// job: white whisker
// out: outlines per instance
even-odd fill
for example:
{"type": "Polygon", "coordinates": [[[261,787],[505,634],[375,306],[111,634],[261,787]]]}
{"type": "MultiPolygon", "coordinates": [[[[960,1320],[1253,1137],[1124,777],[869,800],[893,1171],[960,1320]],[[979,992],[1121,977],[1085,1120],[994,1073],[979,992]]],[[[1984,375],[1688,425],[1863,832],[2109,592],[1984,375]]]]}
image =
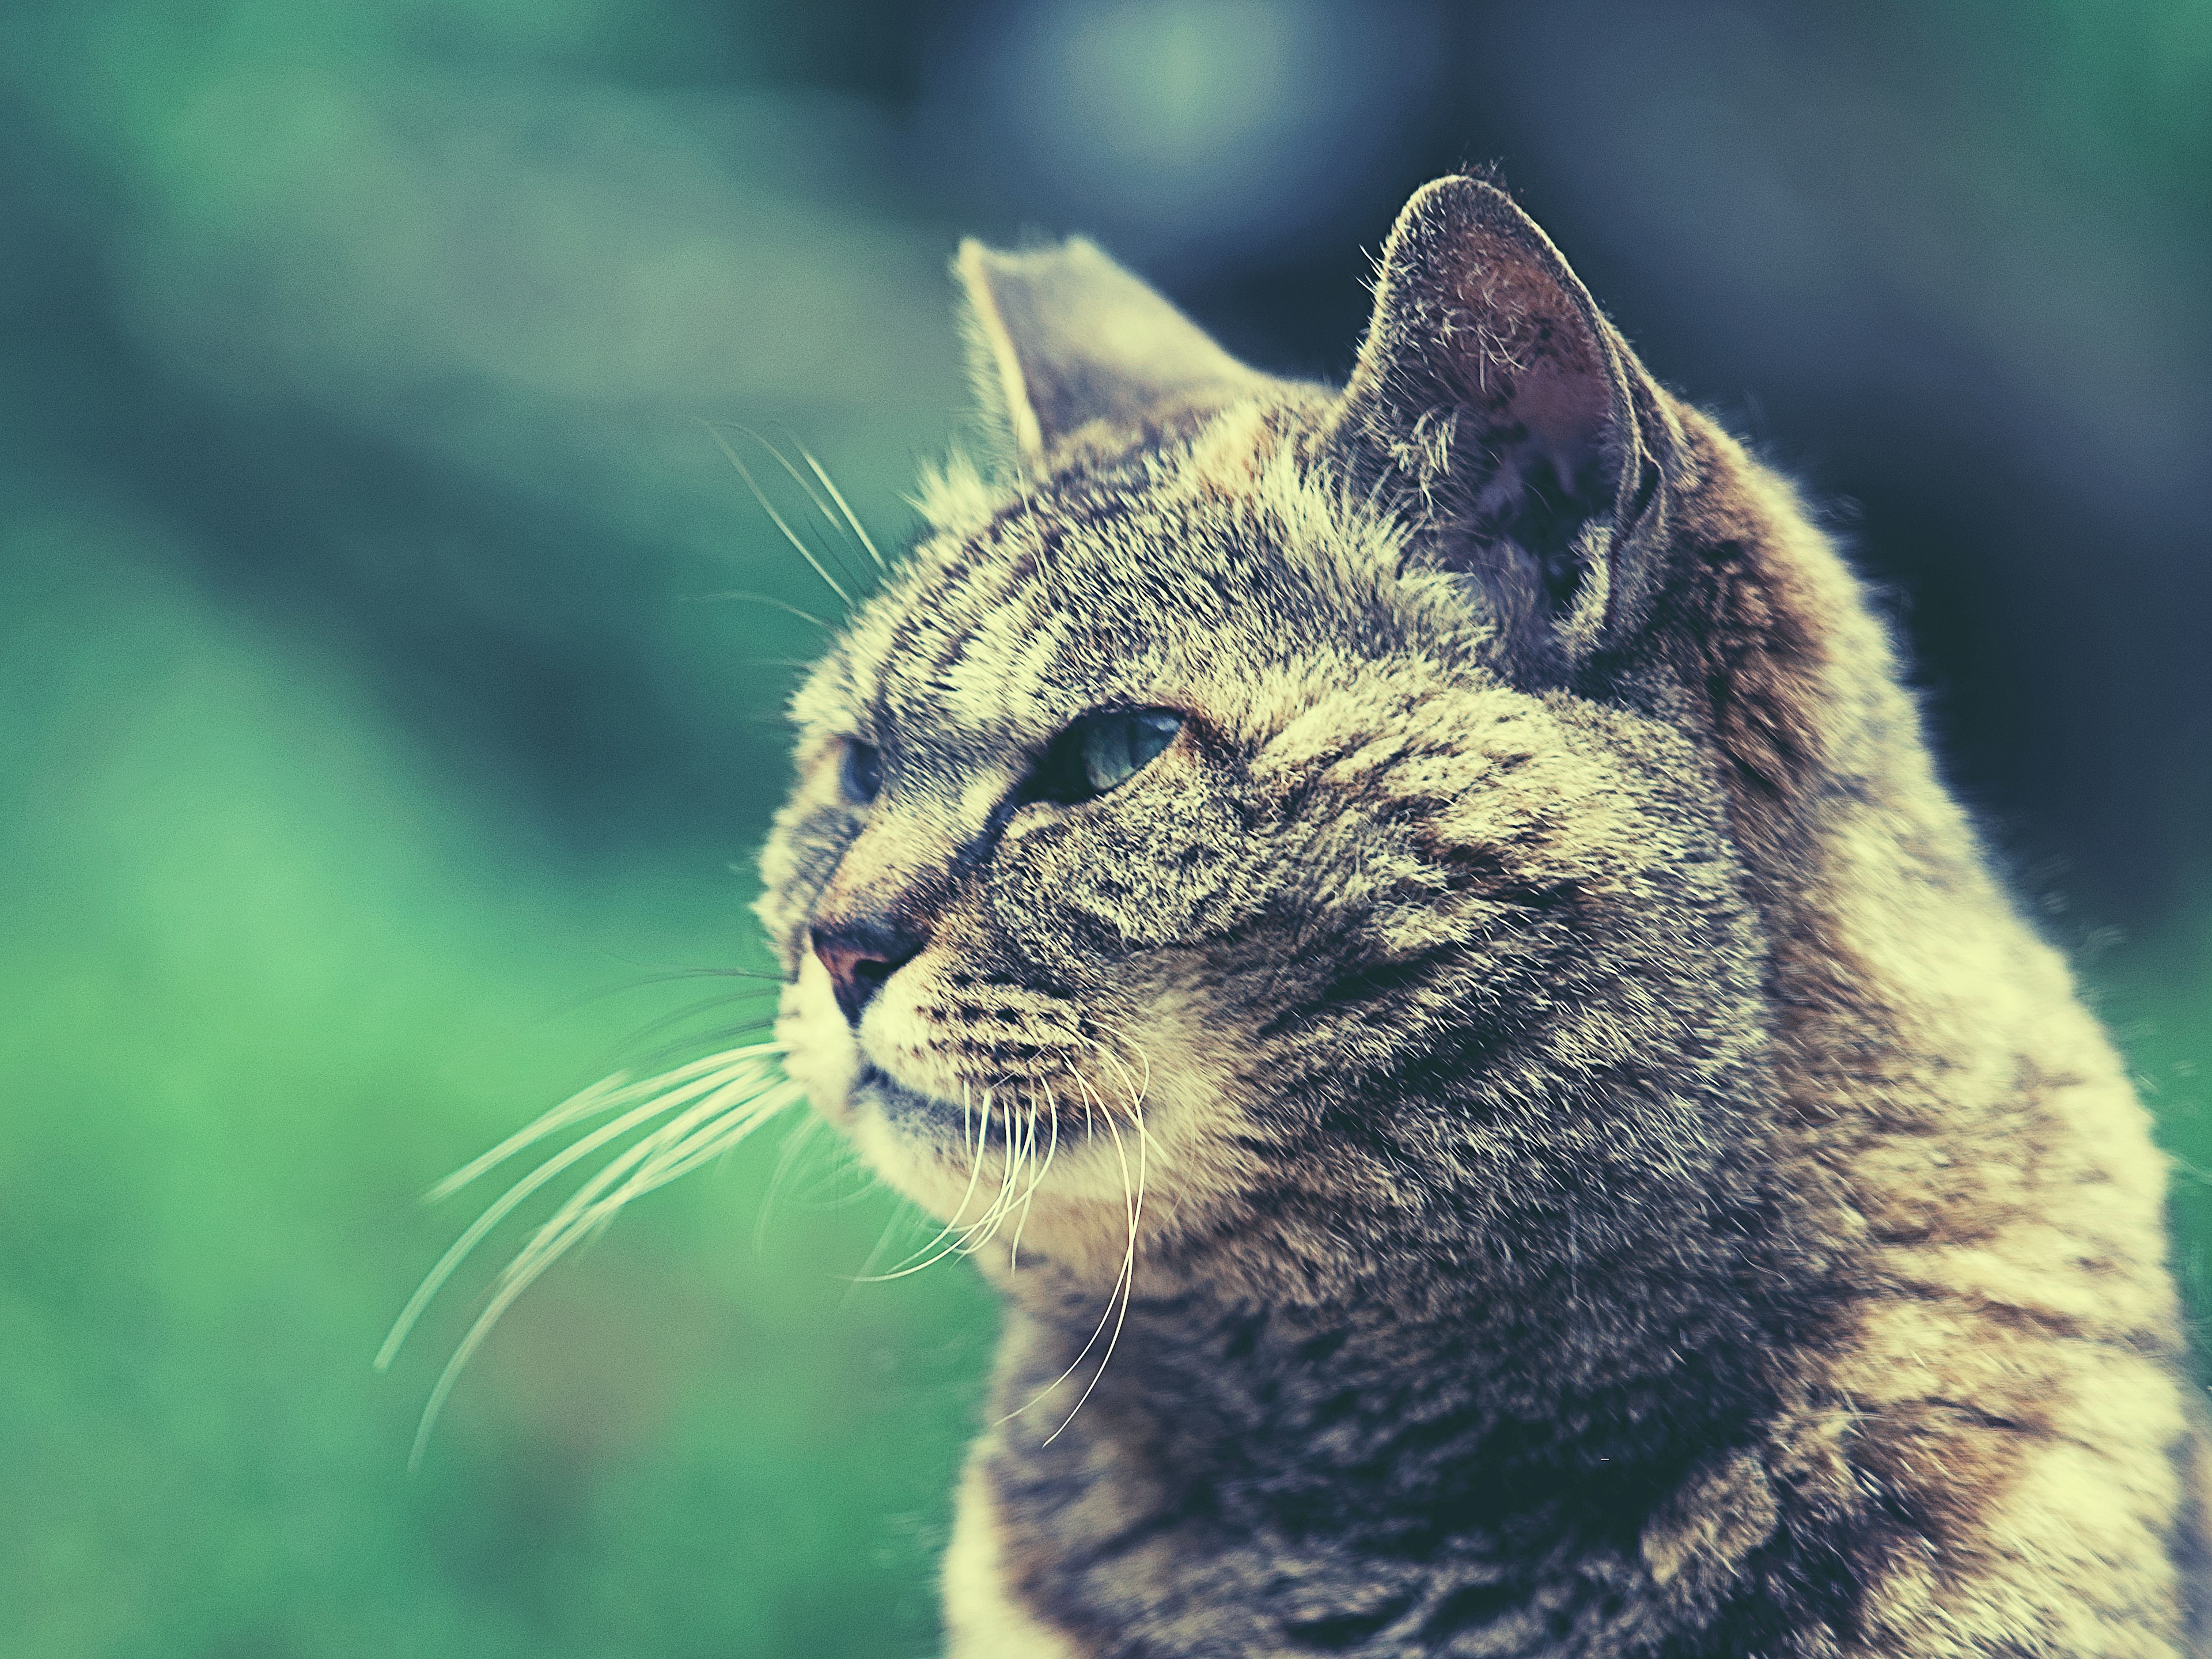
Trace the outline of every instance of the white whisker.
{"type": "MultiPolygon", "coordinates": [[[[835,553],[842,573],[852,574],[845,561],[853,544],[852,535],[817,489],[776,445],[756,429],[741,424],[736,428],[770,455],[800,489],[843,546],[835,553]]],[[[818,465],[814,465],[810,455],[808,461],[817,476],[827,480],[818,465]]],[[[805,454],[805,448],[793,434],[793,444],[805,454]]],[[[883,567],[879,557],[875,559],[878,570],[883,567]]],[[[859,574],[865,579],[865,569],[859,574]]],[[[873,548],[868,548],[872,558],[873,548]]]]}
{"type": "Polygon", "coordinates": [[[1014,1117],[1015,1101],[1009,1096],[1001,1106],[1002,1130],[1001,1176],[1000,1187],[989,1210],[980,1224],[974,1239],[964,1246],[963,1254],[972,1254],[984,1246],[996,1235],[1014,1200],[1014,1191],[1019,1177],[1021,1150],[1014,1117]]]}
{"type": "Polygon", "coordinates": [[[854,532],[879,569],[888,569],[886,563],[842,494],[819,464],[802,444],[797,444],[799,453],[829,493],[854,532]]]}
{"type": "Polygon", "coordinates": [[[692,1166],[682,1155],[700,1142],[690,1133],[702,1126],[720,1148],[799,1097],[797,1085],[776,1082],[775,1061],[783,1045],[770,1042],[727,1050],[641,1082],[617,1075],[580,1091],[434,1188],[432,1197],[449,1195],[549,1134],[597,1115],[629,1107],[541,1163],[488,1205],[427,1274],[396,1320],[374,1359],[377,1368],[387,1368],[431,1301],[473,1249],[514,1209],[555,1177],[623,1136],[659,1119],[667,1119],[613,1158],[560,1206],[501,1273],[491,1301],[471,1328],[434,1386],[417,1431],[410,1467],[417,1465],[438,1414],[469,1358],[515,1297],[579,1237],[609,1218],[625,1202],[692,1166]]]}
{"type": "Polygon", "coordinates": [[[748,1095],[744,1092],[763,1080],[757,1075],[741,1079],[714,1090],[611,1161],[564,1200],[502,1271],[501,1279],[531,1272],[533,1261],[549,1249],[556,1255],[566,1248],[566,1237],[573,1231],[580,1234],[602,1212],[609,1217],[630,1198],[664,1182],[652,1177],[696,1135],[710,1133],[728,1120],[759,1104],[775,1100],[779,1092],[794,1088],[787,1083],[748,1095]],[[611,1198],[600,1199],[618,1181],[622,1183],[611,1198]]]}
{"type": "Polygon", "coordinates": [[[988,1133],[988,1116],[990,1097],[987,1093],[981,1131],[975,1135],[973,1146],[969,1146],[968,1126],[975,1122],[971,1095],[963,1085],[963,1146],[969,1152],[970,1176],[958,1206],[941,1227],[938,1234],[897,1267],[885,1273],[858,1279],[854,1282],[884,1282],[924,1270],[958,1250],[958,1240],[947,1243],[959,1226],[959,1219],[973,1198],[981,1174],[983,1135],[988,1133]]]}
{"type": "MultiPolygon", "coordinates": [[[[1115,1322],[1117,1308],[1125,1317],[1127,1310],[1126,1287],[1133,1291],[1135,1216],[1129,1205],[1129,1177],[1127,1161],[1117,1130],[1115,1133],[1115,1146],[1121,1161],[1125,1194],[1125,1213],[1130,1220],[1130,1242],[1097,1324],[1079,1351],[1060,1374],[1022,1405],[997,1419],[993,1426],[999,1426],[1023,1414],[1049,1397],[1079,1370],[1087,1356],[1106,1334],[1109,1323],[1115,1322]]],[[[1095,1092],[1080,1073],[1070,1068],[1067,1074],[1084,1098],[1086,1127],[1091,1124],[1095,1092]]],[[[1064,1429],[1073,1416],[1073,1411],[1045,1443],[1064,1429]]],[[[1087,1399],[1090,1389],[1087,1386],[1083,1397],[1087,1399]]],[[[1095,1387],[1097,1377],[1094,1374],[1091,1386],[1095,1387]]],[[[1120,1326],[1115,1323],[1115,1338],[1120,1326]]]]}
{"type": "Polygon", "coordinates": [[[781,1043],[768,1041],[732,1050],[726,1050],[670,1072],[635,1082],[621,1073],[588,1086],[432,1188],[427,1196],[434,1202],[460,1190],[489,1170],[560,1127],[636,1098],[662,1094],[690,1080],[753,1056],[781,1053],[781,1043]]]}
{"type": "MultiPolygon", "coordinates": [[[[637,1164],[638,1168],[617,1192],[593,1203],[579,1202],[583,1194],[573,1195],[503,1271],[489,1301],[465,1334],[434,1386],[419,1425],[410,1461],[410,1468],[418,1467],[436,1420],[468,1362],[512,1304],[580,1238],[603,1224],[627,1202],[696,1167],[696,1157],[683,1157],[681,1147],[668,1148],[672,1124],[624,1152],[608,1170],[602,1170],[587,1189],[603,1188],[611,1176],[637,1164]],[[649,1155],[661,1153],[659,1164],[649,1155]]],[[[720,1115],[690,1139],[708,1143],[709,1158],[801,1096],[798,1085],[784,1083],[732,1107],[722,1097],[737,1086],[692,1108],[685,1118],[696,1121],[711,1108],[720,1115]]]]}
{"type": "MultiPolygon", "coordinates": [[[[1041,1085],[1046,1091],[1048,1120],[1050,1129],[1050,1135],[1043,1159],[1035,1168],[1029,1183],[1020,1200],[1021,1215],[1010,1245],[1009,1271],[1018,1270],[1019,1246],[1036,1193],[1049,1170],[1057,1150],[1058,1133],[1058,1108],[1048,1085],[1041,1085]]],[[[1035,1112],[1032,1107],[1030,1131],[1033,1152],[1035,1135],[1035,1112]]]]}
{"type": "Polygon", "coordinates": [[[1118,1343],[1133,1296],[1136,1255],[1145,1187],[1147,1142],[1140,1115],[1133,1120],[1139,1143],[1139,1162],[1133,1197],[1130,1195],[1128,1166],[1119,1129],[1108,1121],[1123,1174],[1128,1225],[1127,1244],[1116,1287],[1121,1292],[1120,1306],[1107,1346],[1091,1379],[1066,1419],[1042,1443],[1048,1445],[1073,1422],[1100,1381],[1118,1343]]]}
{"type": "Polygon", "coordinates": [[[576,1141],[511,1186],[465,1231],[424,1278],[393,1324],[373,1363],[379,1369],[387,1368],[431,1300],[471,1251],[507,1214],[549,1181],[632,1128],[672,1110],[702,1092],[711,1092],[732,1073],[761,1070],[767,1062],[755,1058],[776,1046],[769,1043],[739,1052],[747,1057],[732,1065],[728,1054],[714,1058],[721,1069],[702,1079],[696,1075],[708,1062],[686,1067],[671,1076],[692,1079],[665,1091],[655,1091],[659,1081],[585,1091],[433,1189],[433,1197],[447,1195],[555,1128],[642,1094],[645,1103],[576,1141]]]}
{"type": "Polygon", "coordinates": [[[814,571],[848,608],[853,605],[850,594],[830,573],[819,559],[777,510],[735,449],[714,425],[702,422],[743,478],[759,504],[781,533],[814,571]]]}
{"type": "MultiPolygon", "coordinates": [[[[801,608],[775,596],[744,589],[729,589],[680,597],[684,603],[705,603],[738,599],[763,604],[783,611],[809,623],[825,633],[836,632],[831,624],[801,608]]],[[[755,660],[805,670],[812,665],[808,663],[783,659],[761,659],[755,660]]]]}

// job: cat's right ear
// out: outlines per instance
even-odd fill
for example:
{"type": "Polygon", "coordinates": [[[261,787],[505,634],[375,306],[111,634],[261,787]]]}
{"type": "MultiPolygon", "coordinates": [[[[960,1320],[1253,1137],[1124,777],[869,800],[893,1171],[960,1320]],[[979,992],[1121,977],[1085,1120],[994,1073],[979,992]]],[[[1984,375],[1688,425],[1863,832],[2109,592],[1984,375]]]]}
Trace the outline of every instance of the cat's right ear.
{"type": "Polygon", "coordinates": [[[1504,191],[1480,179],[1440,179],[1418,191],[1399,217],[1378,266],[1374,313],[1357,366],[1331,419],[1328,436],[1359,489],[1391,501],[1412,526],[1417,562],[1479,582],[1508,662],[1534,678],[1559,679],[1633,628],[1654,575],[1643,556],[1657,540],[1662,471],[1674,428],[1664,399],[1548,238],[1504,191]]]}
{"type": "Polygon", "coordinates": [[[1084,428],[1100,422],[1121,433],[1135,432],[1182,412],[1221,407],[1264,388],[1266,378],[1234,359],[1165,299],[1082,238],[1018,254],[994,251],[972,240],[963,242],[953,265],[965,298],[964,325],[972,374],[987,416],[1005,434],[1017,470],[1028,477],[1041,476],[1059,444],[1084,428]]]}

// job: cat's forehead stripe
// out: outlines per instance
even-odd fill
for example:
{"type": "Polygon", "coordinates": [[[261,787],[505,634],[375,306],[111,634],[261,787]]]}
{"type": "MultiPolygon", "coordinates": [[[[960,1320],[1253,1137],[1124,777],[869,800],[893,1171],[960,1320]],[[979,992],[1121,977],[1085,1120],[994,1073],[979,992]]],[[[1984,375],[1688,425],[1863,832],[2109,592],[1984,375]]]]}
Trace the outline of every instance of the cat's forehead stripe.
{"type": "Polygon", "coordinates": [[[1034,617],[1007,605],[985,619],[958,642],[958,654],[935,682],[938,708],[956,720],[976,725],[1005,720],[1013,702],[1034,696],[1031,688],[1044,679],[1058,659],[1069,626],[1067,619],[1048,613],[1034,617]]]}
{"type": "MultiPolygon", "coordinates": [[[[1006,501],[968,537],[925,543],[896,588],[870,607],[848,639],[854,718],[896,750],[921,743],[958,749],[1036,739],[1038,724],[1064,718],[1100,680],[1125,679],[1127,695],[1143,696],[1147,670],[1173,657],[1218,666],[1227,684],[1256,649],[1282,647],[1325,624],[1318,612],[1366,611],[1376,598],[1371,578],[1394,563],[1391,540],[1279,439],[1283,410],[1255,404],[1233,410],[1176,441],[1136,451],[1032,495],[1006,501]]],[[[1378,641],[1400,630],[1375,616],[1341,614],[1335,625],[1378,641]]]]}
{"type": "Polygon", "coordinates": [[[1033,548],[1011,553],[995,547],[944,571],[927,599],[932,615],[924,622],[916,605],[877,667],[876,697],[890,711],[912,718],[926,714],[980,725],[1003,720],[1010,696],[1018,696],[1048,670],[1060,630],[1049,612],[1035,618],[1029,580],[1038,561],[1033,548]]]}
{"type": "Polygon", "coordinates": [[[866,695],[889,714],[933,714],[997,723],[1049,672],[1070,632],[1079,625],[1054,562],[1066,550],[1070,531],[1098,525],[1116,515],[1106,511],[1071,515],[1058,501],[1030,500],[1003,512],[955,555],[933,561],[918,574],[915,586],[900,594],[899,617],[868,655],[866,695]]]}

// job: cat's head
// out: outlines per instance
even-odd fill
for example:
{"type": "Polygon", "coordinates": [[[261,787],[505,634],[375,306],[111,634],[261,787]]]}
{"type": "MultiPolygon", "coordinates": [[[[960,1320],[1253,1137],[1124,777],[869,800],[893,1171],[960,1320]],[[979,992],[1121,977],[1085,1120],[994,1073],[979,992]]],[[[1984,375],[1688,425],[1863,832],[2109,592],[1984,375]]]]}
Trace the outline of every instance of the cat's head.
{"type": "Polygon", "coordinates": [[[977,368],[1008,449],[994,478],[956,468],[927,492],[932,532],[845,629],[798,696],[798,780],[764,858],[761,915],[782,955],[787,1067],[884,1176],[972,1242],[986,1229],[1083,1281],[1118,1273],[1133,1236],[1169,1281],[1180,1261],[1277,1296],[1449,1257],[1452,1273],[1532,1270],[1548,1253],[1626,1249],[1638,1216],[1712,1203],[1759,1041],[1755,940],[1710,745],[1650,664],[1667,574],[1669,504],[1692,466],[1680,412],[1649,380],[1542,233],[1494,186],[1459,177],[1430,185],[1406,209],[1381,261],[1374,319],[1350,386],[1340,392],[1255,373],[1087,243],[1011,256],[967,246],[959,259],[977,368]]]}

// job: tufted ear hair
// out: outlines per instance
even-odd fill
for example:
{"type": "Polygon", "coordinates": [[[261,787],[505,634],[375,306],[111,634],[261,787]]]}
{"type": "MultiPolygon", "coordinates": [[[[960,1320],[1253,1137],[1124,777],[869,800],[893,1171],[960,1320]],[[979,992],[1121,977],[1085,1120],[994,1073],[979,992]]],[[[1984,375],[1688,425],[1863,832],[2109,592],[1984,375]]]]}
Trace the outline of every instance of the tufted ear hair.
{"type": "Polygon", "coordinates": [[[1379,264],[1374,311],[1355,370],[1332,416],[1328,433],[1359,485],[1395,499],[1415,523],[1417,560],[1479,580],[1500,625],[1501,645],[1510,662],[1535,678],[1561,678],[1632,625],[1652,574],[1637,556],[1657,542],[1659,464],[1670,428],[1663,398],[1546,234],[1500,188],[1458,175],[1426,185],[1401,212],[1379,264]]]}
{"type": "Polygon", "coordinates": [[[953,265],[963,289],[971,372],[988,413],[1002,424],[1021,473],[1034,477],[1046,470],[1050,455],[1071,435],[1096,422],[1128,432],[1186,411],[1221,407],[1263,388],[1267,378],[1237,362],[1161,295],[1082,238],[1020,254],[996,252],[970,240],[963,242],[953,265]]]}

